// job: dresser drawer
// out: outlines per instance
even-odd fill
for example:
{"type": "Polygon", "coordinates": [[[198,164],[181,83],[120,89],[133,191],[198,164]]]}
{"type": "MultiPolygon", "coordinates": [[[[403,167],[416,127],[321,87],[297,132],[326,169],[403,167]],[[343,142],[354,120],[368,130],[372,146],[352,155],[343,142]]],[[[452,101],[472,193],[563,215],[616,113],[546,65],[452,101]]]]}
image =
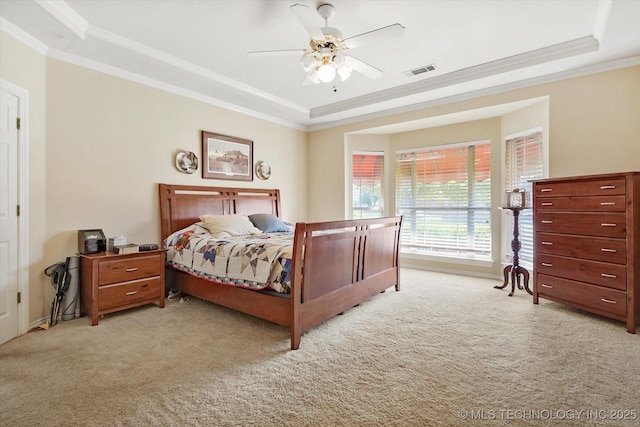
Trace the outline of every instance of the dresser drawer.
{"type": "Polygon", "coordinates": [[[104,311],[113,308],[118,308],[151,300],[157,300],[161,294],[161,282],[160,278],[138,280],[117,284],[103,286],[99,287],[99,310],[104,311]]]}
{"type": "Polygon", "coordinates": [[[625,213],[608,212],[604,213],[550,212],[537,212],[535,216],[535,226],[537,231],[546,232],[575,234],[595,236],[620,238],[624,239],[626,236],[626,217],[625,213]]]}
{"type": "Polygon", "coordinates": [[[546,183],[542,182],[534,183],[534,193],[535,197],[546,197],[575,196],[598,196],[623,195],[627,192],[625,186],[626,182],[625,177],[616,177],[612,178],[607,178],[588,180],[583,180],[560,182],[546,183]]]}
{"type": "Polygon", "coordinates": [[[538,211],[548,210],[581,211],[614,211],[625,212],[626,206],[626,196],[621,195],[619,196],[604,196],[582,197],[539,198],[536,198],[534,208],[538,211]]]}
{"type": "Polygon", "coordinates": [[[537,232],[535,236],[535,246],[536,254],[543,254],[560,255],[575,258],[608,262],[624,265],[626,264],[626,239],[619,239],[581,236],[547,233],[537,232]]]}
{"type": "Polygon", "coordinates": [[[537,254],[536,259],[535,271],[548,275],[599,285],[619,290],[626,291],[627,287],[626,266],[618,264],[614,264],[575,258],[570,258],[545,254],[537,254]]]}
{"type": "Polygon", "coordinates": [[[158,255],[153,256],[138,256],[128,259],[117,259],[106,261],[99,262],[99,285],[109,284],[128,281],[160,275],[161,264],[158,255]]]}
{"type": "Polygon", "coordinates": [[[536,291],[540,296],[547,296],[551,298],[555,298],[609,313],[619,316],[626,316],[626,292],[556,277],[546,275],[537,273],[534,284],[536,291]]]}

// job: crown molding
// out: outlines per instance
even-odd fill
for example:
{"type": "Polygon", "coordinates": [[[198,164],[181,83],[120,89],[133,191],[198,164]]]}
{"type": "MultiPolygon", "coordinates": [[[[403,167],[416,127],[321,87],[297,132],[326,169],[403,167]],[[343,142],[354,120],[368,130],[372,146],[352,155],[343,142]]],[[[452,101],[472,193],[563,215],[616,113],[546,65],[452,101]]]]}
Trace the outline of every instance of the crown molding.
{"type": "Polygon", "coordinates": [[[198,65],[194,64],[153,48],[92,25],[88,29],[87,34],[92,37],[96,38],[112,45],[120,47],[177,68],[206,78],[237,90],[268,101],[302,114],[309,115],[309,109],[268,93],[259,90],[249,85],[244,84],[198,65]]]}
{"type": "Polygon", "coordinates": [[[86,33],[88,26],[88,22],[63,0],[34,0],[37,4],[48,12],[79,37],[84,40],[86,37],[86,33]]]}
{"type": "Polygon", "coordinates": [[[9,21],[2,17],[0,17],[0,30],[26,45],[39,53],[45,55],[49,47],[35,38],[9,21]]]}
{"type": "Polygon", "coordinates": [[[399,98],[470,81],[527,67],[584,53],[595,51],[599,49],[599,42],[595,37],[591,36],[584,37],[515,55],[497,60],[436,76],[431,77],[415,82],[361,96],[311,109],[310,118],[317,118],[399,98]]]}
{"type": "Polygon", "coordinates": [[[338,120],[317,125],[308,126],[307,131],[311,132],[326,129],[382,118],[414,111],[468,100],[502,93],[523,88],[594,74],[640,65],[640,55],[636,55],[583,67],[550,74],[543,76],[503,84],[477,90],[444,97],[396,108],[387,109],[379,112],[361,115],[342,120],[338,120]]]}
{"type": "Polygon", "coordinates": [[[608,24],[612,6],[613,4],[613,0],[600,0],[598,5],[598,9],[596,13],[596,18],[595,20],[593,34],[595,38],[602,42],[608,24]]]}
{"type": "Polygon", "coordinates": [[[259,113],[253,110],[244,108],[234,104],[225,102],[215,98],[211,97],[157,80],[135,73],[102,63],[84,58],[55,49],[49,49],[47,56],[51,58],[116,77],[137,83],[171,93],[189,98],[211,105],[277,124],[303,131],[307,130],[304,126],[268,115],[259,113]]]}

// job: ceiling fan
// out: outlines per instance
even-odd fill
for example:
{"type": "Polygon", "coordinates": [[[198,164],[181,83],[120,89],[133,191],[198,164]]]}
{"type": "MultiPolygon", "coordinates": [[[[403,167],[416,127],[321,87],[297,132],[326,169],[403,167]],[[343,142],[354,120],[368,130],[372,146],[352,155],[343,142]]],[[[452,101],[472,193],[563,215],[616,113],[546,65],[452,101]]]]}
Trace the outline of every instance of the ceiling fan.
{"type": "Polygon", "coordinates": [[[338,29],[328,26],[328,22],[335,12],[334,6],[328,3],[322,3],[317,8],[317,12],[324,20],[325,26],[320,28],[316,22],[317,18],[308,6],[300,4],[295,4],[289,7],[310,35],[309,48],[305,49],[258,51],[248,52],[249,55],[262,56],[302,54],[301,63],[303,70],[307,73],[303,84],[317,84],[321,82],[333,82],[337,74],[342,81],[348,79],[352,71],[355,70],[370,78],[378,78],[382,75],[382,71],[351,56],[349,51],[363,45],[403,35],[405,27],[398,23],[377,29],[348,38],[343,38],[342,34],[338,29]]]}

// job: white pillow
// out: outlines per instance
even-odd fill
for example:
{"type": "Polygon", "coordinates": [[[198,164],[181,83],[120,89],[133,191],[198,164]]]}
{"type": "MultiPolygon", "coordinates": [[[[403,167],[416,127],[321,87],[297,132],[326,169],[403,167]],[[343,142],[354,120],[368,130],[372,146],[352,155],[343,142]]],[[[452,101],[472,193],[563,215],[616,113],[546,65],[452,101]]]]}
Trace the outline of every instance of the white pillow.
{"type": "Polygon", "coordinates": [[[262,230],[256,228],[247,216],[234,214],[226,215],[217,215],[205,214],[200,216],[200,218],[203,223],[204,227],[208,229],[212,236],[216,238],[254,234],[261,234],[262,230]]]}

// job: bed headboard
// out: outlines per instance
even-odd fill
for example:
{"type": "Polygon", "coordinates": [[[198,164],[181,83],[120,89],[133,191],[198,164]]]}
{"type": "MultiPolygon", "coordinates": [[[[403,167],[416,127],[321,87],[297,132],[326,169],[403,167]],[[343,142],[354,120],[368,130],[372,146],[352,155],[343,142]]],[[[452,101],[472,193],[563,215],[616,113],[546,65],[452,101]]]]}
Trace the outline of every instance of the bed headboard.
{"type": "Polygon", "coordinates": [[[161,223],[161,238],[164,239],[172,233],[199,221],[199,216],[203,214],[239,214],[248,215],[258,213],[270,213],[280,218],[280,194],[278,189],[257,189],[216,187],[181,185],[159,184],[161,223]]]}

